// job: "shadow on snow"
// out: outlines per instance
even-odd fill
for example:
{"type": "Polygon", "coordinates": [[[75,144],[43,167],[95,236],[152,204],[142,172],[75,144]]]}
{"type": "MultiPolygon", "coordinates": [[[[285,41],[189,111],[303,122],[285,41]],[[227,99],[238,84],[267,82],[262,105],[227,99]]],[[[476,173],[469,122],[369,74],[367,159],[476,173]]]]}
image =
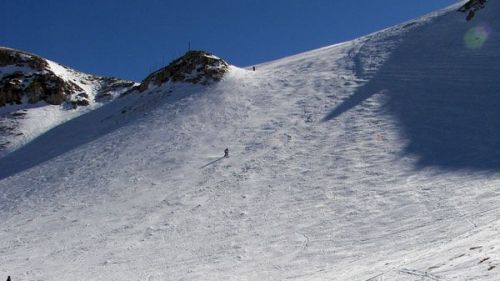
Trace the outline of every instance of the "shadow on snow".
{"type": "MultiPolygon", "coordinates": [[[[435,19],[433,23],[417,27],[406,34],[402,42],[393,51],[390,57],[372,78],[363,86],[325,117],[324,121],[332,120],[360,104],[375,94],[381,94],[385,96],[384,112],[395,117],[401,128],[401,133],[409,142],[403,153],[413,154],[419,157],[418,167],[437,166],[448,169],[500,170],[500,79],[500,34],[492,32],[483,46],[474,48],[467,47],[463,36],[473,28],[481,29],[495,27],[500,31],[500,21],[490,12],[488,26],[480,22],[481,18],[471,23],[466,23],[461,14],[453,13],[435,19]]],[[[472,37],[472,45],[482,38],[472,37]]]]}
{"type": "Polygon", "coordinates": [[[213,165],[218,162],[224,159],[225,157],[223,156],[219,158],[210,162],[205,165],[199,168],[201,169],[205,168],[209,166],[213,165]]]}
{"type": "Polygon", "coordinates": [[[190,95],[196,91],[197,87],[190,87],[189,90],[178,91],[175,96],[165,95],[157,93],[154,95],[132,94],[114,101],[97,109],[66,122],[48,131],[22,147],[0,159],[0,180],[24,171],[38,165],[95,140],[118,129],[136,118],[142,116],[144,110],[149,110],[164,103],[173,103],[190,95]]]}

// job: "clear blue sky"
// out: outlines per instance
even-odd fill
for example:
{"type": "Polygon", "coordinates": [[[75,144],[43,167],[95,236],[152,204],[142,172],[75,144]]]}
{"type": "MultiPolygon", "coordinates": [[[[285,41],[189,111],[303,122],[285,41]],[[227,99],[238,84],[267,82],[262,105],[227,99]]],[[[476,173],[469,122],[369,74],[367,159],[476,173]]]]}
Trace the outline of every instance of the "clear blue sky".
{"type": "Polygon", "coordinates": [[[200,49],[212,52],[237,66],[248,66],[355,38],[416,17],[457,2],[457,0],[211,0],[42,0],[0,0],[0,9],[2,16],[0,32],[0,45],[32,52],[82,71],[103,75],[113,76],[140,81],[154,68],[158,68],[184,53],[190,41],[192,49],[200,49]]]}

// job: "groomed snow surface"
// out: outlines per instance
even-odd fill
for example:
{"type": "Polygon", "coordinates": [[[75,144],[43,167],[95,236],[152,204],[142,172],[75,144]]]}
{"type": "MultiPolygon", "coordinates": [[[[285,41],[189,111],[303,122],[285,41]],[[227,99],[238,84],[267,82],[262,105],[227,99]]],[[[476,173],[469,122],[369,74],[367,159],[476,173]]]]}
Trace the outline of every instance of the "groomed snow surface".
{"type": "Polygon", "coordinates": [[[479,12],[473,22],[465,22],[465,15],[454,12],[455,7],[360,39],[257,66],[257,72],[232,67],[222,82],[206,87],[187,85],[167,85],[143,94],[131,94],[55,128],[0,160],[0,280],[10,274],[16,280],[372,280],[500,280],[500,105],[498,76],[500,68],[500,2],[489,1],[486,9],[479,12]],[[476,30],[487,37],[480,46],[465,44],[464,36],[476,30]],[[229,147],[230,158],[222,158],[224,148],[229,147]]]}

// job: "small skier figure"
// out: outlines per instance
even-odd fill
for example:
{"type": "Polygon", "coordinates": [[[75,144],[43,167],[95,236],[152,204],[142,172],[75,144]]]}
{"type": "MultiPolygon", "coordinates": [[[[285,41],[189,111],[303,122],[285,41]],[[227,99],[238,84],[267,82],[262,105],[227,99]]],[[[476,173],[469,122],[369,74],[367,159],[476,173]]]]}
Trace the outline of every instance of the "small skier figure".
{"type": "Polygon", "coordinates": [[[254,65],[253,67],[253,71],[257,70],[256,69],[254,65]]]}
{"type": "Polygon", "coordinates": [[[227,147],[224,151],[224,157],[227,158],[229,157],[229,150],[227,147]]]}
{"type": "Polygon", "coordinates": [[[11,281],[11,277],[9,276],[8,276],[6,281],[11,281]]]}

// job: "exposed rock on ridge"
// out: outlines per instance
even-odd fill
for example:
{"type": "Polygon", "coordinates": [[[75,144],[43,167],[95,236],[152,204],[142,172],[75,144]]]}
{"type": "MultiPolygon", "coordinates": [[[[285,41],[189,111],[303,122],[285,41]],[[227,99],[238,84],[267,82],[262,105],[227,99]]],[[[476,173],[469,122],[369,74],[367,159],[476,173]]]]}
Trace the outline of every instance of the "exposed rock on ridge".
{"type": "Polygon", "coordinates": [[[172,83],[181,82],[195,84],[207,85],[221,80],[226,72],[229,70],[229,64],[223,60],[207,52],[201,51],[189,51],[183,56],[175,60],[165,67],[153,73],[146,77],[138,88],[142,92],[153,86],[159,86],[165,83],[172,82],[172,83]]]}
{"type": "MultiPolygon", "coordinates": [[[[38,56],[13,49],[5,48],[0,48],[0,106],[27,103],[34,104],[44,100],[47,104],[60,105],[66,102],[75,107],[88,105],[93,101],[89,95],[76,80],[70,81],[61,76],[52,69],[48,61],[38,56]]],[[[85,85],[92,84],[101,85],[102,89],[107,88],[112,84],[118,87],[132,87],[134,83],[113,78],[106,78],[90,75],[80,74],[81,78],[80,83],[85,85]]],[[[97,97],[104,95],[100,89],[97,97]]],[[[76,72],[62,66],[68,72],[76,72]]]]}
{"type": "Polygon", "coordinates": [[[71,95],[76,93],[83,92],[83,89],[74,83],[66,81],[55,75],[49,68],[49,64],[43,59],[37,56],[9,49],[0,48],[0,87],[0,106],[11,104],[21,104],[23,97],[27,97],[28,103],[36,103],[42,100],[50,104],[57,105],[69,100],[71,95]]]}

